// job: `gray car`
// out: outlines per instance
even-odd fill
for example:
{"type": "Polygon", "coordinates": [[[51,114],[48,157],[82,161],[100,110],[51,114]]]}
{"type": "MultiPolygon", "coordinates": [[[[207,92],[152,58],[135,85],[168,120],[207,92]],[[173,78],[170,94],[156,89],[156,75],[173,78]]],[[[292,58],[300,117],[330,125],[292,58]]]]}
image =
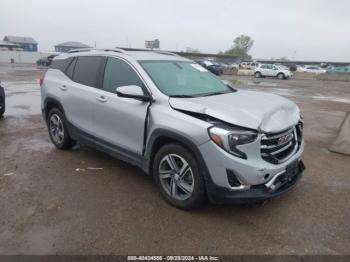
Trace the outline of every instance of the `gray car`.
{"type": "Polygon", "coordinates": [[[292,102],[284,98],[272,94],[238,90],[224,83],[217,77],[195,62],[173,54],[159,51],[125,51],[120,49],[106,50],[87,49],[89,50],[77,50],[55,57],[51,66],[40,79],[43,116],[47,124],[50,138],[58,149],[69,149],[77,142],[84,145],[98,149],[141,168],[147,174],[152,175],[164,198],[174,206],[186,209],[201,205],[206,199],[214,203],[260,202],[286,192],[294,186],[302,175],[304,168],[302,157],[304,147],[303,136],[303,123],[298,107],[292,102]]]}

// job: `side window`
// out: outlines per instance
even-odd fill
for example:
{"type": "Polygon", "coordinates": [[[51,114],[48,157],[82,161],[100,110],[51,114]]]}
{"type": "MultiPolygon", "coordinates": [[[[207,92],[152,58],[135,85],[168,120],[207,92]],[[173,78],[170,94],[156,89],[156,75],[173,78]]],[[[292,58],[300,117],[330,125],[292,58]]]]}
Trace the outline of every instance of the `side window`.
{"type": "Polygon", "coordinates": [[[70,58],[62,59],[53,60],[51,65],[50,68],[55,69],[57,69],[63,72],[64,72],[69,65],[73,59],[71,56],[70,58]]]}
{"type": "Polygon", "coordinates": [[[134,85],[138,86],[143,87],[143,83],[137,74],[132,67],[125,62],[119,59],[115,58],[108,58],[105,69],[103,84],[103,89],[111,92],[115,92],[116,88],[121,86],[134,85]]]}
{"type": "Polygon", "coordinates": [[[261,68],[266,69],[267,67],[267,65],[262,65],[261,68]]]}
{"type": "Polygon", "coordinates": [[[97,87],[98,79],[99,72],[103,61],[104,61],[104,57],[90,56],[80,56],[82,57],[78,57],[76,63],[74,71],[73,80],[76,82],[92,87],[97,87]]]}
{"type": "Polygon", "coordinates": [[[74,70],[77,59],[75,57],[74,59],[70,64],[66,70],[66,72],[65,72],[68,77],[72,79],[73,77],[74,70]]]}

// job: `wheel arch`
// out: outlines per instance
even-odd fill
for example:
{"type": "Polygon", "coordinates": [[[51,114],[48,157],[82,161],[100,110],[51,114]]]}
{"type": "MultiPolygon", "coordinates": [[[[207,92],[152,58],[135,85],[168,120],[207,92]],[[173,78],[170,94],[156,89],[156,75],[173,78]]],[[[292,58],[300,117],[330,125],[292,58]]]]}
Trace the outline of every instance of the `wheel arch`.
{"type": "Polygon", "coordinates": [[[57,99],[51,98],[46,98],[44,104],[43,114],[44,116],[45,121],[47,124],[47,118],[48,114],[52,108],[57,107],[65,116],[65,113],[62,105],[57,99]]]}
{"type": "Polygon", "coordinates": [[[200,169],[205,181],[209,180],[212,181],[210,177],[208,169],[200,152],[197,146],[194,142],[180,134],[168,130],[162,129],[156,129],[151,135],[148,141],[147,146],[144,157],[144,161],[143,168],[146,173],[153,176],[153,163],[155,155],[161,147],[167,144],[172,143],[176,143],[181,145],[191,152],[197,161],[200,169]]]}
{"type": "Polygon", "coordinates": [[[283,78],[286,78],[286,74],[283,72],[278,72],[277,74],[277,78],[279,75],[283,75],[283,78]]]}

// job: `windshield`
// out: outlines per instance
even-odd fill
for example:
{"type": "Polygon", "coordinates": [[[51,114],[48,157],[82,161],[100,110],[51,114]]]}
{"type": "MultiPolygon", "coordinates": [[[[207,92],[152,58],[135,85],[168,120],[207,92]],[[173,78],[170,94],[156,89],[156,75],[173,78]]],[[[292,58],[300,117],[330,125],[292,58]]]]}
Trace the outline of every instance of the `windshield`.
{"type": "Polygon", "coordinates": [[[200,65],[193,62],[179,61],[140,61],[141,65],[151,78],[160,90],[160,91],[169,96],[178,97],[192,97],[212,95],[234,92],[235,90],[225,84],[219,79],[200,65]]]}

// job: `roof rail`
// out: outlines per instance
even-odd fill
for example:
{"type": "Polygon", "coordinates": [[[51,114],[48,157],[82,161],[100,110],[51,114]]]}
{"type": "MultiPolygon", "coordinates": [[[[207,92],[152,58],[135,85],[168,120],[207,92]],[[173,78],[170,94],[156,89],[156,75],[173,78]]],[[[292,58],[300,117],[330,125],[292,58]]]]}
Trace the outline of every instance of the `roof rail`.
{"type": "Polygon", "coordinates": [[[118,48],[108,49],[109,48],[104,49],[90,48],[89,48],[84,48],[80,49],[73,49],[67,52],[70,53],[86,52],[91,51],[105,51],[109,52],[108,51],[121,53],[125,54],[127,53],[123,50],[118,48]]]}
{"type": "Polygon", "coordinates": [[[169,55],[176,56],[180,56],[175,53],[170,52],[166,51],[159,51],[149,50],[159,54],[169,55]]]}
{"type": "Polygon", "coordinates": [[[116,49],[120,49],[124,51],[139,52],[151,52],[161,54],[167,55],[180,56],[177,54],[172,52],[159,50],[144,49],[130,48],[121,47],[116,49]]]}
{"type": "Polygon", "coordinates": [[[79,49],[73,49],[67,52],[68,53],[72,53],[83,52],[90,51],[94,48],[83,48],[79,49]]]}

